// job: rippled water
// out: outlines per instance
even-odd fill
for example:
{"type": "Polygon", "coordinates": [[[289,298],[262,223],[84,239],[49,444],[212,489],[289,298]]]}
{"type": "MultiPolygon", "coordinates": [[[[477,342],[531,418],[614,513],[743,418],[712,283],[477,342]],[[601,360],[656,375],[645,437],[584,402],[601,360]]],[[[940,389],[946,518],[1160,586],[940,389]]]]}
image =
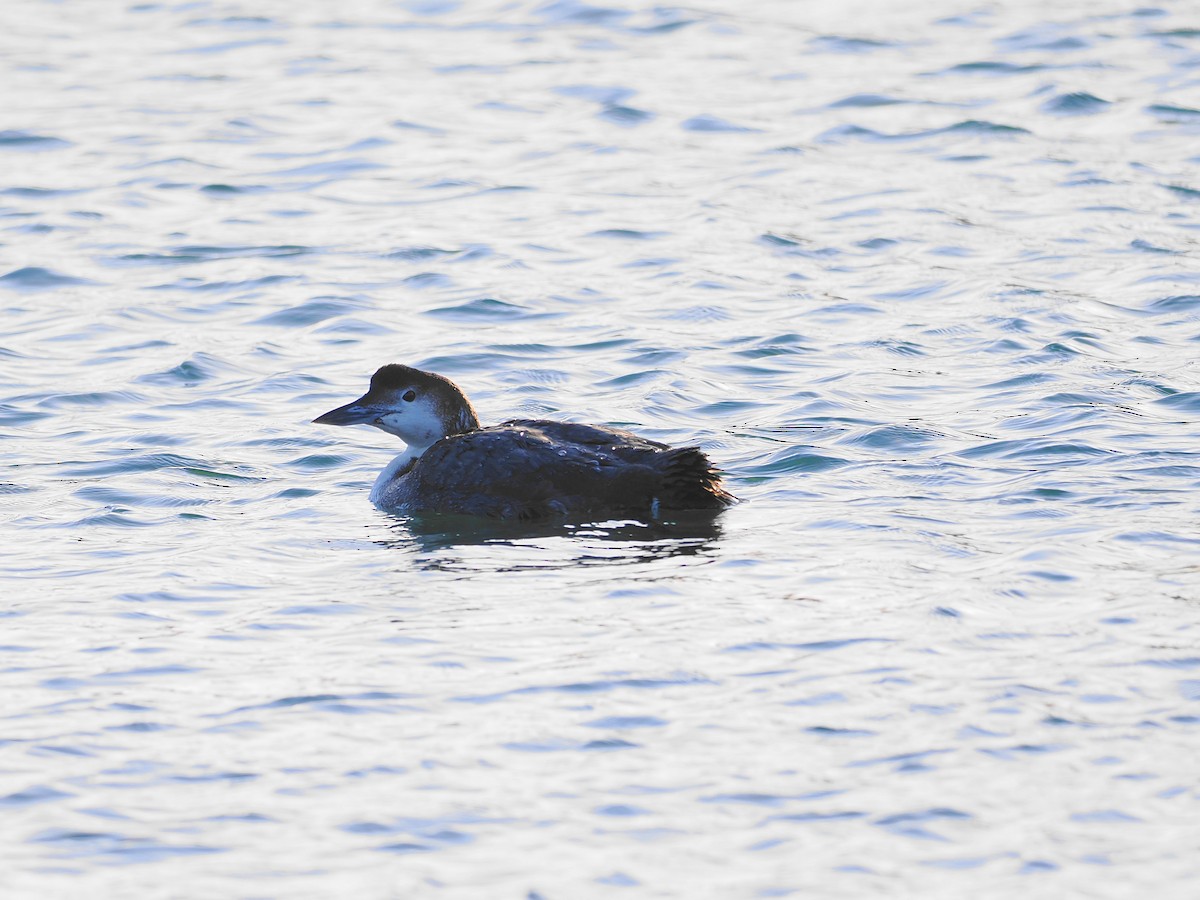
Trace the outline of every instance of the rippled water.
{"type": "Polygon", "coordinates": [[[582,4],[435,0],[98,4],[12,0],[0,7],[5,42],[0,130],[0,501],[4,512],[0,780],[4,896],[389,897],[1131,896],[1142,889],[1182,897],[1196,876],[1200,454],[1200,221],[1200,18],[1194,5],[1052,2],[582,4]],[[541,415],[630,426],[655,439],[704,445],[745,500],[709,531],[654,530],[633,522],[529,531],[440,529],[374,511],[367,487],[399,445],[374,430],[313,427],[312,416],[359,395],[370,372],[387,361],[429,367],[462,383],[487,421],[541,415]]]}

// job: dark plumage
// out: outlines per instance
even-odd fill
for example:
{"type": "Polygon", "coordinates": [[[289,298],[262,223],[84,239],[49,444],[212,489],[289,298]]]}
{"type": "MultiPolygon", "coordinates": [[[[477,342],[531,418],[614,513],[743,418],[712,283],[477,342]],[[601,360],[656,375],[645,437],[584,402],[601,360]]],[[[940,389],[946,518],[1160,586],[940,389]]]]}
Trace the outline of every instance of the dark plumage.
{"type": "Polygon", "coordinates": [[[461,514],[523,520],[562,519],[581,521],[623,515],[655,518],[677,511],[720,511],[737,500],[722,487],[719,474],[699,447],[672,448],[619,429],[544,420],[514,420],[482,429],[469,402],[453,382],[434,374],[396,365],[382,367],[372,379],[370,391],[361,399],[315,419],[326,424],[371,424],[403,438],[410,448],[382,472],[370,497],[381,508],[412,513],[461,514]]]}

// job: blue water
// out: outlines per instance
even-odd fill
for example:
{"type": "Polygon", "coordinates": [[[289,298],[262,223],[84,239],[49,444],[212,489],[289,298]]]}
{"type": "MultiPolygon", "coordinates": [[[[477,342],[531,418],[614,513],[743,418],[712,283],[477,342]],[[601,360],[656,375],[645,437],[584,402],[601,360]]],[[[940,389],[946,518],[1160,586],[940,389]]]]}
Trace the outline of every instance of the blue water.
{"type": "Polygon", "coordinates": [[[4,897],[841,897],[1184,896],[1200,874],[1195,750],[1200,732],[1200,265],[1200,18],[1193,4],[948,2],[618,4],[468,0],[94,4],[13,0],[4,4],[0,137],[0,573],[0,840],[4,897]],[[627,426],[657,440],[703,445],[745,500],[711,529],[665,531],[630,522],[535,530],[433,528],[373,510],[368,485],[401,445],[378,431],[314,427],[312,417],[359,395],[374,368],[391,361],[433,369],[460,382],[487,422],[538,415],[627,426]]]}

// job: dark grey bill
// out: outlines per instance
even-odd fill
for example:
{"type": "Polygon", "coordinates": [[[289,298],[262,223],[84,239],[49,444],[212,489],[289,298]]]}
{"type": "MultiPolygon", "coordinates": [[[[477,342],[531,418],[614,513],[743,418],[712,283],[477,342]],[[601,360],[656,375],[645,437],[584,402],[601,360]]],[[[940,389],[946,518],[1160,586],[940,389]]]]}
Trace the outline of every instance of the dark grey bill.
{"type": "Polygon", "coordinates": [[[364,403],[360,399],[327,412],[314,419],[313,423],[340,426],[372,423],[382,412],[379,408],[364,403]]]}

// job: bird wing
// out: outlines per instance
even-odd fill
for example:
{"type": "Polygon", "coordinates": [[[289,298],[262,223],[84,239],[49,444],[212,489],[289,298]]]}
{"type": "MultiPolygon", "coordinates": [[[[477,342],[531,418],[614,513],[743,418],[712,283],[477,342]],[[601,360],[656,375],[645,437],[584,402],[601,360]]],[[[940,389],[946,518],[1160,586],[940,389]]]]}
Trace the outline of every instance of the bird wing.
{"type": "Polygon", "coordinates": [[[651,457],[660,445],[640,439],[635,447],[611,443],[620,436],[615,431],[595,427],[536,422],[532,420],[517,420],[510,423],[445,438],[428,449],[404,478],[399,504],[415,511],[430,510],[505,518],[530,519],[585,513],[594,508],[606,508],[647,503],[655,482],[653,469],[629,459],[630,452],[651,457]],[[583,440],[566,439],[569,434],[583,440]]]}
{"type": "Polygon", "coordinates": [[[515,428],[538,432],[557,443],[610,448],[612,452],[619,452],[623,449],[635,451],[668,449],[668,445],[647,439],[627,430],[594,425],[547,420],[534,420],[518,419],[505,422],[497,428],[515,428]]]}

